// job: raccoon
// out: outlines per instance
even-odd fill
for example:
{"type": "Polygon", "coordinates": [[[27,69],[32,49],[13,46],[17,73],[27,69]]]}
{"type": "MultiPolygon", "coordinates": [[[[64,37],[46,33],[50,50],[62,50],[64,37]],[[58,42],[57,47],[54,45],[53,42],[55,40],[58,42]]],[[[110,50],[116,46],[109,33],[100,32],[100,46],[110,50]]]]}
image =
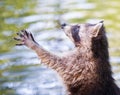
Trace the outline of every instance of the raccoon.
{"type": "Polygon", "coordinates": [[[38,56],[42,61],[45,64],[56,71],[59,74],[63,81],[67,89],[67,95],[120,95],[120,90],[115,83],[113,78],[112,75],[111,66],[109,62],[108,42],[107,39],[105,29],[103,22],[102,20],[101,22],[94,24],[87,23],[70,25],[68,24],[62,24],[61,26],[66,35],[67,36],[68,36],[73,43],[74,43],[75,47],[73,50],[64,55],[60,56],[57,55],[50,52],[46,50],[35,41],[33,35],[29,32],[25,30],[22,30],[16,34],[19,36],[14,39],[21,42],[20,43],[16,45],[25,45],[29,48],[30,48],[36,52],[38,56]]]}

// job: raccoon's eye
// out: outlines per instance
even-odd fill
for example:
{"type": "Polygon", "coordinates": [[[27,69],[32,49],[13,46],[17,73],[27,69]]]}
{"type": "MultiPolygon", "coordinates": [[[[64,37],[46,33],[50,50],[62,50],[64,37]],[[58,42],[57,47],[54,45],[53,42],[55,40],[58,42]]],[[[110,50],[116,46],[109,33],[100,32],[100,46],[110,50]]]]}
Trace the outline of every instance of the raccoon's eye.
{"type": "Polygon", "coordinates": [[[80,32],[79,31],[80,26],[76,25],[72,27],[72,31],[76,32],[80,32]]]}
{"type": "Polygon", "coordinates": [[[77,32],[79,32],[79,30],[80,26],[77,26],[76,29],[77,32]]]}
{"type": "Polygon", "coordinates": [[[79,42],[80,41],[79,32],[80,26],[76,25],[74,26],[73,26],[71,30],[72,36],[75,42],[79,42]]]}

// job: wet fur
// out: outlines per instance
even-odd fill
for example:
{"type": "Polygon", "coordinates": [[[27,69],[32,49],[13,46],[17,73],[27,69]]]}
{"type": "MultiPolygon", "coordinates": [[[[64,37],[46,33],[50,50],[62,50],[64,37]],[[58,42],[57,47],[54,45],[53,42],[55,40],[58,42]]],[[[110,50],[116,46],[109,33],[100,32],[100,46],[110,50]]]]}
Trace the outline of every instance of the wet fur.
{"type": "Polygon", "coordinates": [[[30,33],[25,30],[22,30],[22,35],[20,39],[17,38],[17,40],[21,41],[23,45],[25,45],[35,51],[40,59],[42,60],[42,62],[51,68],[58,72],[58,73],[62,78],[64,83],[67,88],[68,95],[120,95],[120,91],[119,89],[114,82],[114,80],[112,77],[111,67],[109,61],[108,44],[105,32],[105,30],[104,26],[101,27],[99,31],[100,31],[97,37],[94,37],[90,38],[89,36],[92,30],[89,29],[92,29],[87,27],[95,26],[90,24],[85,24],[84,26],[85,30],[80,31],[80,28],[82,27],[75,26],[71,26],[69,32],[72,35],[73,41],[75,45],[76,46],[74,50],[62,56],[58,56],[47,51],[35,42],[34,38],[33,37],[30,33]],[[80,35],[78,34],[82,32],[87,34],[86,36],[80,35]]]}
{"type": "MultiPolygon", "coordinates": [[[[70,92],[71,92],[71,95],[120,95],[120,90],[116,85],[114,82],[114,79],[112,77],[111,67],[109,61],[108,44],[107,39],[105,33],[105,29],[103,25],[101,29],[100,28],[101,33],[100,31],[101,34],[98,34],[98,37],[93,38],[92,41],[92,46],[90,51],[89,52],[89,48],[85,51],[83,52],[88,54],[83,54],[83,56],[81,56],[78,62],[80,63],[84,62],[84,69],[81,71],[85,73],[83,73],[79,74],[81,78],[79,78],[78,83],[77,81],[75,85],[72,84],[68,87],[70,92]],[[91,50],[92,52],[92,53],[90,52],[91,50]],[[93,58],[90,57],[93,56],[93,58]]],[[[72,79],[74,77],[73,75],[72,79]]],[[[79,65],[81,68],[80,64],[79,65]]],[[[82,52],[82,49],[81,50],[82,52]]]]}

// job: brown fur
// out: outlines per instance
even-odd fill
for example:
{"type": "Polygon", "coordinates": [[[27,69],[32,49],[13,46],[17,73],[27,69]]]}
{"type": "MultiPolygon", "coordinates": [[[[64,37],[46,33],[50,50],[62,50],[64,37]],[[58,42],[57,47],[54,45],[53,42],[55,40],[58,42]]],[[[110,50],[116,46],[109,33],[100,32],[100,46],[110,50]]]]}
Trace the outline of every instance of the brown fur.
{"type": "Polygon", "coordinates": [[[65,23],[63,29],[66,35],[72,40],[75,45],[76,46],[74,50],[65,55],[61,56],[58,56],[51,53],[45,50],[39,45],[36,43],[32,35],[25,30],[22,30],[21,33],[17,34],[21,37],[20,38],[16,38],[14,39],[19,40],[21,41],[20,45],[25,45],[34,50],[38,55],[42,62],[58,72],[58,73],[62,78],[67,88],[68,92],[69,95],[120,95],[120,91],[119,89],[114,82],[114,80],[112,77],[111,67],[109,61],[108,44],[107,39],[105,33],[105,29],[102,22],[95,24],[66,25],[65,23]]]}

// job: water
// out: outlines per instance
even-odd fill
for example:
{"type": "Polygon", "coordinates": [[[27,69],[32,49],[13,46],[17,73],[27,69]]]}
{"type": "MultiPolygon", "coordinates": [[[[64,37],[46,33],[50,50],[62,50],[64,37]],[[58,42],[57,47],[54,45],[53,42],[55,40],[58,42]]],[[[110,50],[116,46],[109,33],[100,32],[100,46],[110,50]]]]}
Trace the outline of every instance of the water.
{"type": "Polygon", "coordinates": [[[0,95],[64,95],[64,88],[60,80],[55,71],[52,70],[41,64],[40,58],[38,59],[36,54],[32,51],[26,47],[16,47],[15,44],[17,42],[12,39],[20,29],[27,29],[33,33],[36,39],[39,43],[41,45],[46,49],[50,51],[56,52],[60,52],[67,51],[73,48],[74,46],[60,29],[60,23],[64,22],[73,23],[78,23],[89,22],[94,23],[100,20],[104,20],[105,25],[107,29],[107,35],[109,39],[110,49],[109,47],[110,55],[110,60],[112,64],[112,68],[114,73],[113,76],[116,80],[116,84],[120,86],[120,41],[119,43],[120,37],[119,33],[120,27],[120,22],[119,24],[120,17],[119,10],[120,12],[120,7],[119,5],[120,1],[116,0],[111,0],[108,5],[108,0],[105,2],[102,0],[97,0],[99,1],[93,0],[51,0],[17,0],[13,1],[9,0],[0,0],[0,14],[0,47],[1,45],[0,52],[0,95]]]}

